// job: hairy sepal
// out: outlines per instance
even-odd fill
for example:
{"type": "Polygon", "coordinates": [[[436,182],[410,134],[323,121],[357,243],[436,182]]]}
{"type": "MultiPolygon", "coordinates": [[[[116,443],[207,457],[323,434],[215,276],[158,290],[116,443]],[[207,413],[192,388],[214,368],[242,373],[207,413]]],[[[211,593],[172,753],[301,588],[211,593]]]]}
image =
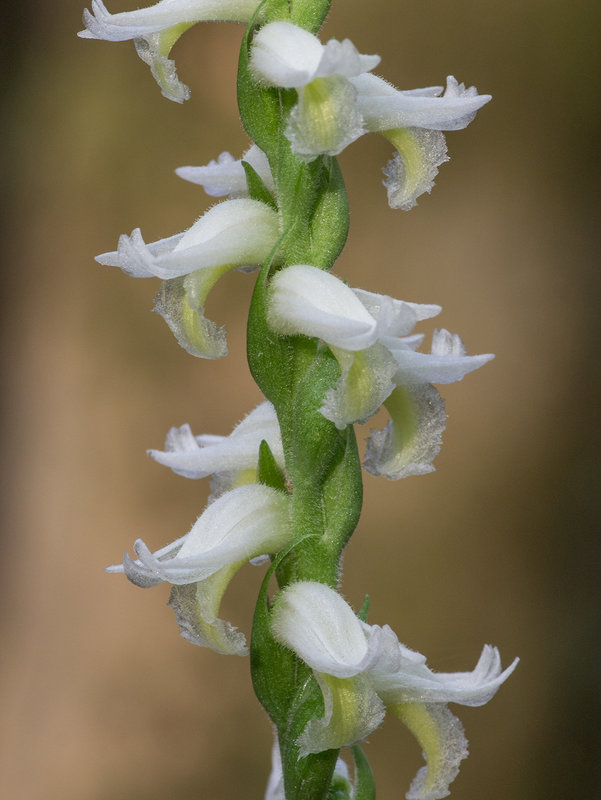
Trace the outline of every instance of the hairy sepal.
{"type": "Polygon", "coordinates": [[[270,206],[277,212],[277,205],[271,193],[266,187],[256,171],[248,162],[242,160],[242,166],[245,172],[249,192],[249,196],[253,199],[258,200],[270,206]]]}
{"type": "Polygon", "coordinates": [[[272,488],[282,491],[286,491],[285,477],[276,460],[266,440],[262,440],[259,448],[258,477],[259,482],[272,488]]]}

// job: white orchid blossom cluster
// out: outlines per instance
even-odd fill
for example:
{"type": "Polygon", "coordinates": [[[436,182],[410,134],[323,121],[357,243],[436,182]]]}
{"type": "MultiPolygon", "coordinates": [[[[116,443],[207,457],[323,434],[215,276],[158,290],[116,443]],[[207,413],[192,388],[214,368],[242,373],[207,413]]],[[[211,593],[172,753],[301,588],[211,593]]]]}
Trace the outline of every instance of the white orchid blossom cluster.
{"type": "MultiPolygon", "coordinates": [[[[394,147],[397,153],[384,169],[389,204],[392,208],[407,210],[413,207],[421,194],[431,192],[440,165],[449,159],[443,132],[464,129],[474,118],[477,111],[491,99],[490,94],[479,95],[475,87],[467,88],[452,76],[447,77],[446,87],[436,86],[412,90],[399,90],[371,72],[380,62],[380,56],[360,54],[350,40],[331,40],[324,45],[310,31],[286,21],[276,21],[264,25],[254,37],[250,62],[253,75],[265,86],[297,90],[298,100],[289,117],[285,133],[295,153],[302,159],[312,160],[321,155],[336,155],[366,132],[381,133],[394,147]]],[[[173,61],[167,56],[180,35],[197,22],[215,20],[249,22],[264,5],[256,0],[162,0],[149,8],[111,15],[100,0],[92,0],[92,12],[84,12],[85,29],[79,35],[85,38],[119,41],[133,39],[139,55],[150,67],[165,96],[180,103],[189,98],[189,88],[179,81],[173,61]]]]}
{"type": "Polygon", "coordinates": [[[122,564],[109,567],[108,572],[123,572],[131,582],[143,589],[166,581],[173,586],[170,600],[184,637],[195,644],[208,647],[220,653],[248,655],[245,636],[228,622],[218,618],[219,604],[230,581],[242,565],[278,551],[293,540],[288,518],[289,501],[283,493],[257,482],[257,464],[259,447],[262,441],[267,442],[279,465],[283,466],[282,442],[274,407],[265,401],[248,415],[229,436],[193,435],[188,425],[170,429],[164,451],[150,450],[149,454],[159,463],[169,467],[179,475],[194,479],[212,476],[212,493],[209,504],[187,534],[152,554],[142,539],[134,543],[135,561],[126,553],[122,564]]]}
{"type": "Polygon", "coordinates": [[[391,418],[384,429],[370,431],[362,466],[372,474],[394,480],[432,472],[446,422],[444,403],[436,386],[456,382],[494,358],[491,354],[467,355],[459,335],[435,328],[428,351],[418,325],[442,312],[439,305],[410,302],[350,286],[331,271],[347,237],[348,204],[335,156],[365,133],[381,133],[397,150],[384,172],[390,207],[407,210],[430,188],[447,152],[443,132],[465,128],[490,97],[447,77],[446,85],[402,92],[373,73],[380,56],[361,54],[349,40],[321,42],[316,34],[328,11],[331,0],[162,0],[147,8],[112,15],[100,0],[92,0],[80,37],[115,41],[132,40],[168,99],[183,102],[190,91],[179,79],[169,52],[181,34],[197,22],[216,20],[245,23],[237,83],[240,113],[252,143],[239,160],[226,151],[204,166],[183,166],[175,172],[219,200],[183,232],[147,244],[139,228],[119,239],[117,250],[96,257],[100,264],[118,267],[129,276],[161,279],[155,306],[183,348],[194,356],[213,360],[228,354],[225,330],[204,316],[208,295],[220,277],[233,270],[258,273],[249,314],[247,346],[250,370],[266,399],[225,436],[195,435],[188,424],[169,430],[164,450],[149,450],[152,459],[189,479],[211,478],[209,503],[188,532],[154,553],[141,538],[109,572],[122,573],[139,588],[171,584],[170,604],[185,639],[225,655],[250,655],[254,689],[276,728],[266,800],[374,800],[373,778],[361,746],[389,713],[401,720],[417,738],[426,759],[406,796],[410,800],[437,800],[446,796],[468,749],[462,726],[447,704],[479,706],[488,702],[516,667],[517,659],[503,671],[498,650],[486,644],[472,672],[433,673],[422,655],[407,648],[389,627],[369,624],[365,607],[357,615],[339,593],[341,554],[358,521],[361,507],[361,463],[353,426],[368,422],[383,406],[391,418]],[[270,565],[260,590],[250,639],[220,615],[220,604],[230,580],[246,563],[270,565]],[[354,763],[353,779],[339,751],[351,747],[354,763]],[[268,596],[274,575],[279,590],[268,596]]]}

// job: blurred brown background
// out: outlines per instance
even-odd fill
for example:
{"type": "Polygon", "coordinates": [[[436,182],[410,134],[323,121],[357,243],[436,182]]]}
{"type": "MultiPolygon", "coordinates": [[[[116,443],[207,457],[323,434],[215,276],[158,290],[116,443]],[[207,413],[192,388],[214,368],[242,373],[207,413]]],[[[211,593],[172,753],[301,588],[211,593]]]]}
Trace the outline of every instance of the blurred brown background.
{"type": "MultiPolygon", "coordinates": [[[[5,10],[2,52],[5,204],[3,306],[5,392],[2,587],[0,795],[27,800],[161,800],[262,798],[268,767],[271,730],[251,691],[247,660],[219,656],[180,640],[164,586],[144,592],[102,571],[141,535],[154,548],[182,535],[203,509],[208,484],[176,477],[144,456],[174,424],[190,422],[196,432],[226,433],[259,400],[244,361],[244,319],[254,278],[235,273],[220,282],[210,299],[209,316],[228,326],[231,356],[219,362],[198,362],[179,349],[160,317],[149,313],[157,282],[135,281],[93,262],[94,254],[115,248],[118,235],[140,225],[148,242],[186,228],[211,203],[201,190],[174,177],[175,166],[205,163],[225,148],[238,156],[246,146],[235,105],[235,73],[241,26],[197,25],[173,51],[194,96],[183,108],[164,100],[132,45],[77,40],[83,0],[23,1],[5,10]]],[[[483,709],[459,709],[472,750],[453,788],[456,799],[535,800],[601,796],[599,724],[599,555],[596,487],[599,443],[596,237],[598,225],[599,20],[596,0],[509,0],[503,4],[470,0],[372,0],[367,4],[337,2],[326,31],[384,57],[379,72],[403,89],[441,83],[449,71],[495,97],[466,131],[447,135],[452,162],[442,167],[434,192],[409,213],[389,211],[380,179],[391,147],[377,136],[364,137],[342,155],[352,210],[352,234],[336,271],[356,286],[445,307],[439,323],[462,334],[470,352],[495,352],[497,360],[459,385],[444,388],[450,418],[436,474],[393,483],[366,477],[365,514],[346,555],[343,591],[354,605],[371,593],[373,622],[390,623],[406,644],[427,654],[431,666],[444,671],[472,668],[484,641],[499,645],[505,663],[520,654],[522,665],[493,701],[483,709]]],[[[420,762],[419,748],[398,722],[389,719],[367,746],[381,800],[403,796],[420,762]]],[[[227,594],[223,613],[247,630],[262,570],[247,567],[227,594]]],[[[131,2],[113,0],[112,12],[132,8],[131,2]]]]}

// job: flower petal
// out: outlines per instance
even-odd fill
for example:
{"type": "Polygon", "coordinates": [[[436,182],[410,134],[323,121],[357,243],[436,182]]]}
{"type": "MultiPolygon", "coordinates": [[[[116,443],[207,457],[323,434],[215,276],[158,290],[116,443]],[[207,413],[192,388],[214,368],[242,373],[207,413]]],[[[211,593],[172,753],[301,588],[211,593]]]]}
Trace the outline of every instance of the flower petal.
{"type": "Polygon", "coordinates": [[[182,585],[204,580],[223,567],[242,560],[248,560],[264,554],[276,552],[293,538],[288,521],[289,500],[286,495],[269,487],[257,484],[250,484],[232,490],[218,498],[206,508],[187,535],[153,554],[141,540],[137,540],[134,546],[138,559],[134,561],[126,557],[122,567],[116,566],[108,569],[113,572],[125,571],[128,578],[138,585],[152,585],[164,580],[176,585],[182,585]]]}
{"type": "Polygon", "coordinates": [[[406,795],[407,800],[439,800],[449,795],[449,786],[459,772],[459,763],[468,756],[467,742],[461,722],[442,704],[401,703],[386,709],[399,718],[413,733],[421,746],[427,765],[419,770],[411,785],[410,791],[406,795]]]}
{"type": "Polygon", "coordinates": [[[163,96],[175,102],[184,103],[190,96],[190,88],[179,80],[175,63],[172,59],[168,58],[171,49],[182,34],[196,23],[190,23],[181,23],[157,33],[148,34],[134,39],[137,54],[145,63],[149,65],[153,76],[160,87],[163,96]]]}
{"type": "Polygon", "coordinates": [[[462,342],[458,334],[450,334],[446,329],[434,330],[431,354],[413,352],[407,348],[399,340],[383,337],[382,342],[388,349],[395,360],[398,368],[392,380],[398,385],[406,385],[414,383],[424,383],[447,384],[461,380],[468,373],[479,368],[494,358],[493,354],[467,356],[462,342]]]}
{"type": "Polygon", "coordinates": [[[368,311],[379,322],[379,336],[403,336],[410,333],[417,322],[436,316],[442,311],[441,306],[432,304],[419,304],[398,300],[385,295],[378,294],[355,288],[353,291],[368,311]]]}
{"type": "Polygon", "coordinates": [[[365,127],[371,132],[381,132],[392,129],[407,128],[421,128],[439,131],[460,129],[466,127],[473,119],[477,111],[492,99],[490,95],[479,95],[474,87],[467,90],[451,76],[447,79],[447,88],[442,98],[422,93],[431,90],[420,90],[420,93],[399,91],[378,76],[363,74],[350,80],[358,91],[357,108],[363,116],[365,127]]]}
{"type": "Polygon", "coordinates": [[[330,345],[346,350],[362,350],[374,343],[378,337],[377,321],[371,316],[352,290],[339,279],[329,273],[309,265],[299,265],[286,268],[276,273],[271,282],[269,303],[267,313],[268,324],[277,332],[286,335],[302,335],[321,338],[330,345]]]}
{"type": "Polygon", "coordinates": [[[323,46],[317,37],[300,27],[284,21],[270,23],[262,27],[255,35],[252,42],[250,58],[250,67],[256,78],[264,85],[285,88],[297,88],[305,85],[315,78],[322,57],[323,46]]]}
{"type": "Polygon", "coordinates": [[[217,618],[222,597],[230,581],[245,561],[241,561],[225,566],[204,580],[197,583],[172,587],[169,604],[174,610],[183,638],[196,645],[208,647],[217,652],[228,655],[249,655],[244,634],[236,630],[229,622],[217,618]]]}
{"type": "Polygon", "coordinates": [[[92,13],[84,9],[83,19],[86,30],[79,32],[79,37],[118,41],[123,41],[159,32],[181,23],[194,23],[202,21],[221,21],[248,22],[259,4],[259,0],[161,0],[152,6],[128,12],[110,14],[101,0],[91,0],[92,13]]]}
{"type": "Polygon", "coordinates": [[[350,424],[362,424],[375,414],[394,389],[392,378],[396,371],[396,364],[386,347],[377,343],[366,349],[353,353],[331,348],[340,364],[342,373],[340,379],[326,394],[320,412],[327,419],[333,422],[340,431],[350,424]]]}
{"type": "Polygon", "coordinates": [[[292,650],[315,671],[341,678],[351,677],[366,669],[381,656],[382,649],[388,646],[389,629],[380,629],[374,626],[374,632],[366,630],[353,611],[340,594],[325,584],[309,581],[301,581],[290,584],[278,594],[272,611],[271,624],[273,635],[281,643],[292,650]]]}
{"type": "Polygon", "coordinates": [[[292,150],[303,160],[308,161],[314,160],[319,154],[336,156],[347,146],[365,133],[362,116],[357,110],[355,102],[357,92],[345,77],[338,75],[316,78],[305,86],[298,89],[298,102],[291,111],[285,133],[292,146],[292,150]]]}
{"type": "Polygon", "coordinates": [[[118,266],[125,272],[134,277],[148,277],[155,276],[166,280],[182,276],[201,269],[226,265],[237,266],[259,265],[269,256],[279,237],[279,226],[277,213],[266,204],[252,199],[234,199],[221,202],[210,209],[184,233],[146,245],[138,228],[130,236],[120,236],[118,251],[97,256],[96,260],[103,265],[118,266]]]}
{"type": "Polygon", "coordinates": [[[361,674],[346,679],[324,674],[315,674],[322,691],[324,702],[324,717],[310,719],[297,741],[301,758],[309,754],[353,745],[363,740],[379,727],[385,717],[385,707],[372,688],[366,676],[361,674]]]}
{"type": "Polygon", "coordinates": [[[183,233],[176,234],[149,244],[144,243],[140,228],[135,228],[130,236],[124,234],[120,236],[117,251],[108,252],[99,255],[94,259],[99,263],[106,266],[116,266],[132,277],[156,277],[153,269],[156,259],[166,254],[171,253],[183,237],[183,233]]]}
{"type": "Polygon", "coordinates": [[[431,463],[440,450],[446,419],[444,402],[435,388],[428,383],[405,387],[397,387],[386,400],[385,404],[391,416],[391,420],[383,430],[372,430],[368,439],[364,467],[369,473],[376,476],[382,475],[390,480],[397,480],[409,476],[426,474],[435,470],[431,463]]]}
{"type": "Polygon", "coordinates": [[[165,450],[149,450],[149,455],[158,462],[169,467],[178,474],[190,478],[203,478],[213,473],[230,472],[252,469],[256,470],[260,443],[266,440],[279,466],[283,468],[284,460],[280,429],[274,407],[268,402],[264,402],[247,415],[234,429],[229,436],[193,436],[189,425],[173,428],[168,432],[165,450]]]}
{"type": "Polygon", "coordinates": [[[344,39],[341,43],[333,38],[324,45],[319,65],[316,72],[316,77],[328,77],[334,75],[339,75],[347,77],[357,76],[373,69],[380,63],[381,59],[379,55],[361,55],[349,39],[344,39]]]}
{"type": "Polygon", "coordinates": [[[318,38],[304,29],[288,22],[280,21],[267,24],[255,34],[252,45],[250,62],[251,68],[258,80],[265,85],[284,88],[299,88],[307,85],[316,78],[326,78],[334,75],[355,76],[375,68],[381,60],[378,55],[361,55],[349,39],[340,42],[332,39],[324,46],[318,38]]]}
{"type": "Polygon", "coordinates": [[[481,706],[491,699],[504,681],[510,676],[517,666],[519,658],[503,671],[498,649],[486,644],[474,671],[462,673],[436,673],[429,669],[424,661],[414,661],[411,652],[399,644],[400,666],[395,670],[381,669],[379,663],[372,671],[371,676],[376,690],[387,706],[407,702],[446,703],[452,702],[468,706],[481,706]]]}
{"type": "Polygon", "coordinates": [[[311,667],[318,672],[344,678],[359,674],[372,659],[368,646],[368,640],[354,612],[339,594],[324,584],[304,581],[291,584],[279,593],[272,611],[271,626],[274,637],[282,644],[291,649],[311,667]]]}
{"type": "Polygon", "coordinates": [[[448,160],[445,138],[440,131],[413,127],[407,128],[384,130],[383,134],[394,146],[398,152],[383,170],[386,177],[384,184],[387,190],[389,204],[392,209],[409,210],[417,204],[417,198],[424,193],[430,193],[440,165],[448,160]]]}
{"type": "Polygon", "coordinates": [[[454,702],[468,706],[480,706],[488,702],[494,695],[500,686],[513,673],[519,662],[518,657],[502,672],[500,655],[497,648],[487,644],[483,649],[479,660],[473,671],[464,673],[435,673],[438,680],[446,686],[445,702],[454,702]]]}
{"type": "Polygon", "coordinates": [[[197,357],[215,359],[226,356],[228,352],[224,327],[219,328],[204,316],[204,308],[208,294],[219,278],[226,272],[234,268],[230,265],[226,265],[197,270],[187,275],[163,281],[156,297],[153,310],[160,314],[166,322],[180,345],[190,354],[197,357]]]}
{"type": "Polygon", "coordinates": [[[225,196],[240,197],[248,194],[246,174],[242,165],[242,161],[249,163],[257,173],[268,190],[273,193],[276,189],[266,155],[256,145],[252,145],[242,158],[237,160],[228,152],[221,153],[217,160],[211,161],[208,165],[200,167],[187,166],[176,169],[176,174],[183,179],[203,186],[207,194],[211,196],[225,196]]]}

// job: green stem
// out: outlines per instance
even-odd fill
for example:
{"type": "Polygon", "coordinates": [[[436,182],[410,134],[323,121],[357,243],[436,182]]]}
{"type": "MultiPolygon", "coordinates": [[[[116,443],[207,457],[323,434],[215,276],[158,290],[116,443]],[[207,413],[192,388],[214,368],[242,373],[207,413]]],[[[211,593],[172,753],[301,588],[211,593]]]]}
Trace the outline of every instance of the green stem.
{"type": "MultiPolygon", "coordinates": [[[[258,277],[250,309],[247,340],[249,367],[259,387],[274,406],[280,423],[285,459],[285,486],[290,494],[290,519],[296,543],[276,558],[265,580],[256,607],[251,644],[251,671],[256,694],[278,729],[287,800],[326,800],[337,756],[336,749],[300,758],[296,742],[309,720],[324,714],[322,693],[310,669],[291,652],[274,641],[270,628],[270,604],[266,587],[274,571],[281,589],[294,580],[317,581],[338,588],[341,553],[359,519],[362,496],[361,467],[352,425],[342,432],[319,412],[326,393],[340,379],[340,367],[328,347],[312,338],[278,336],[266,325],[270,276],[275,268],[266,263],[258,277]]],[[[298,98],[294,90],[265,89],[255,84],[248,66],[253,27],[251,22],[242,43],[238,76],[239,107],[244,127],[268,157],[275,184],[275,198],[282,228],[283,269],[296,264],[309,264],[329,271],[344,245],[348,230],[348,201],[336,159],[321,156],[308,163],[297,158],[285,136],[287,118],[298,98]]],[[[329,0],[288,0],[290,20],[313,31],[319,28],[329,8],[329,0]]],[[[274,0],[262,6],[266,20],[283,19],[283,4],[274,0]]],[[[278,479],[267,454],[263,452],[261,474],[268,480],[278,479]]]]}

